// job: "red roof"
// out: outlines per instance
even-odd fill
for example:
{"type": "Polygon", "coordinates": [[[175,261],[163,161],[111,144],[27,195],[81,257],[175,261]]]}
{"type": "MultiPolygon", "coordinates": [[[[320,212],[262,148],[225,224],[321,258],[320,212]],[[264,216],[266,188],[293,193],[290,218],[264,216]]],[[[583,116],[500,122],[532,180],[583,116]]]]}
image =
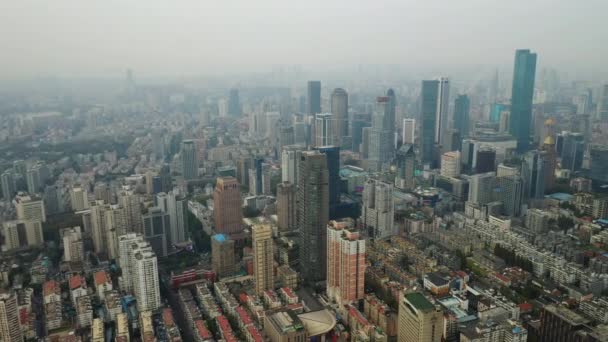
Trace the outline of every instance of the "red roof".
{"type": "Polygon", "coordinates": [[[223,315],[221,315],[216,318],[218,325],[220,329],[225,334],[229,332],[230,333],[232,333],[232,329],[227,318],[223,315]]]}
{"type": "Polygon", "coordinates": [[[96,286],[111,282],[109,277],[105,271],[99,271],[94,274],[95,286],[96,284],[96,286]]]}
{"type": "Polygon", "coordinates": [[[499,273],[495,273],[495,277],[503,282],[507,283],[511,281],[510,278],[507,277],[499,273]]]}
{"type": "Polygon", "coordinates": [[[83,277],[79,275],[74,275],[69,278],[69,286],[71,290],[73,290],[82,287],[86,287],[86,279],[83,277]]]}
{"type": "Polygon", "coordinates": [[[43,296],[47,296],[53,294],[60,294],[60,286],[58,282],[54,280],[49,280],[44,283],[43,288],[43,296]]]}
{"type": "Polygon", "coordinates": [[[521,313],[531,312],[533,309],[533,305],[529,303],[525,302],[518,305],[519,308],[521,313]]]}
{"type": "Polygon", "coordinates": [[[211,334],[205,325],[204,321],[202,320],[196,320],[194,321],[199,337],[203,339],[210,339],[212,338],[211,334]]]}
{"type": "Polygon", "coordinates": [[[252,325],[250,326],[248,326],[247,329],[254,342],[263,342],[264,340],[262,336],[256,327],[252,325]]]}
{"type": "Polygon", "coordinates": [[[283,291],[288,297],[293,298],[296,296],[294,295],[292,290],[291,289],[287,287],[283,287],[282,289],[283,291]]]}
{"type": "Polygon", "coordinates": [[[243,304],[247,303],[248,299],[248,295],[244,292],[239,294],[239,299],[243,304]]]}
{"type": "Polygon", "coordinates": [[[353,306],[349,306],[348,311],[349,311],[349,315],[354,317],[361,325],[368,325],[369,323],[367,319],[355,308],[353,306]]]}
{"type": "Polygon", "coordinates": [[[241,306],[240,306],[236,308],[236,311],[240,318],[243,325],[247,326],[253,323],[249,315],[245,309],[241,306]]]}
{"type": "Polygon", "coordinates": [[[163,311],[162,315],[164,324],[167,326],[172,326],[174,325],[174,321],[172,311],[170,308],[165,308],[163,311]]]}

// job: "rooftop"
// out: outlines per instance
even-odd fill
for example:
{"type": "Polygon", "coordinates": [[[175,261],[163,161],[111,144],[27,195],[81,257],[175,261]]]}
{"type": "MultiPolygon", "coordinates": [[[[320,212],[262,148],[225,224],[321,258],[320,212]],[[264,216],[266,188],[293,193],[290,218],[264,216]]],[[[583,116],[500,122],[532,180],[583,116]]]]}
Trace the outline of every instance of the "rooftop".
{"type": "Polygon", "coordinates": [[[426,311],[434,310],[434,307],[432,303],[425,297],[421,293],[415,292],[411,293],[404,294],[404,298],[413,306],[417,309],[419,310],[426,311]]]}

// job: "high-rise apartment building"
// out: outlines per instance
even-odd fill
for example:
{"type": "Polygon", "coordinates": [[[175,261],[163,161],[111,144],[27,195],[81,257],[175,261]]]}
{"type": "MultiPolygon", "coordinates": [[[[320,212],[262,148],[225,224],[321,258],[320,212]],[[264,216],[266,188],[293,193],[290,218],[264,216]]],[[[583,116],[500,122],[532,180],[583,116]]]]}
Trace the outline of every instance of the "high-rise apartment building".
{"type": "Polygon", "coordinates": [[[171,248],[172,244],[170,233],[170,219],[169,214],[165,212],[159,207],[150,207],[147,213],[142,216],[144,237],[150,244],[154,252],[158,255],[163,256],[167,256],[171,248]]]}
{"type": "Polygon", "coordinates": [[[469,116],[470,106],[470,102],[469,97],[465,94],[456,96],[455,103],[453,118],[453,127],[459,131],[460,137],[464,138],[469,136],[470,121],[469,116]]]}
{"type": "Polygon", "coordinates": [[[312,115],[316,114],[321,113],[321,81],[308,81],[307,92],[307,113],[312,115]]]}
{"type": "Polygon", "coordinates": [[[18,193],[14,200],[14,202],[16,209],[17,219],[21,220],[30,221],[35,221],[46,222],[46,213],[44,203],[42,199],[38,197],[34,197],[23,193],[18,193]]]}
{"type": "Polygon", "coordinates": [[[297,226],[301,235],[301,240],[307,242],[300,246],[299,252],[300,256],[301,274],[308,283],[325,279],[326,263],[326,226],[329,219],[329,204],[328,173],[326,156],[318,151],[307,151],[302,153],[299,165],[299,177],[297,195],[297,226]]]}
{"type": "Polygon", "coordinates": [[[296,189],[297,187],[293,184],[289,182],[282,182],[277,185],[277,206],[278,226],[279,230],[284,231],[294,230],[297,224],[296,189]]]}
{"type": "Polygon", "coordinates": [[[10,170],[2,173],[0,177],[0,183],[2,190],[2,198],[6,201],[8,201],[13,200],[12,199],[15,194],[16,188],[15,184],[15,180],[12,172],[10,170]]]}
{"type": "Polygon", "coordinates": [[[63,242],[64,254],[64,261],[71,262],[77,262],[84,261],[84,248],[81,229],[80,227],[75,227],[71,228],[64,228],[61,232],[63,242]]]}
{"type": "Polygon", "coordinates": [[[0,341],[7,342],[23,342],[23,337],[20,323],[18,302],[16,294],[12,292],[0,293],[0,341]]]}
{"type": "Polygon", "coordinates": [[[537,55],[529,50],[516,50],[515,57],[511,99],[511,106],[509,128],[509,133],[517,139],[517,152],[522,153],[528,150],[530,142],[530,129],[532,117],[532,106],[533,100],[537,55]]]}
{"type": "Polygon", "coordinates": [[[254,225],[252,229],[253,264],[255,286],[255,290],[258,295],[262,295],[264,291],[274,289],[274,268],[272,229],[269,225],[261,225],[254,225]]]}
{"type": "Polygon", "coordinates": [[[365,262],[365,241],[358,231],[354,230],[352,221],[329,221],[327,228],[327,292],[329,297],[340,303],[350,303],[362,299],[364,294],[365,262]]]}
{"type": "Polygon", "coordinates": [[[240,192],[240,186],[235,177],[222,177],[221,178],[217,178],[215,190],[213,195],[214,205],[215,232],[224,234],[237,234],[242,232],[242,202],[240,192]]]}
{"type": "Polygon", "coordinates": [[[118,197],[118,203],[121,207],[125,209],[126,214],[128,231],[131,232],[142,233],[143,229],[140,200],[139,196],[134,192],[128,188],[124,188],[119,192],[118,197]]]}
{"type": "Polygon", "coordinates": [[[410,118],[405,118],[404,120],[403,118],[402,137],[402,143],[405,144],[412,144],[412,146],[415,142],[416,119],[410,118]]]}
{"type": "Polygon", "coordinates": [[[608,84],[604,84],[600,87],[599,96],[599,97],[597,105],[597,111],[596,116],[597,120],[605,121],[608,120],[608,84]]]}
{"type": "Polygon", "coordinates": [[[415,186],[415,178],[416,156],[413,145],[408,143],[404,143],[399,149],[396,154],[396,161],[397,173],[395,179],[395,186],[400,189],[413,190],[415,186]]]}
{"type": "Polygon", "coordinates": [[[182,175],[185,180],[192,180],[198,178],[198,162],[195,144],[193,140],[183,140],[181,147],[181,153],[180,151],[182,166],[182,175]]]}
{"type": "Polygon", "coordinates": [[[3,238],[4,236],[2,250],[7,251],[23,247],[36,246],[40,246],[44,243],[42,229],[42,225],[40,221],[24,221],[15,220],[11,221],[5,221],[0,226],[2,233],[3,238]]]}
{"type": "Polygon", "coordinates": [[[93,242],[94,249],[95,253],[104,253],[107,251],[106,238],[106,218],[105,220],[106,213],[109,209],[109,205],[100,200],[93,202],[90,209],[91,221],[91,235],[93,242]]]}
{"type": "Polygon", "coordinates": [[[304,151],[306,147],[299,145],[292,145],[283,147],[281,158],[281,162],[282,182],[289,182],[292,184],[297,184],[298,176],[298,165],[302,151],[304,151]]]}
{"type": "Polygon", "coordinates": [[[497,177],[494,190],[495,195],[495,199],[502,202],[504,215],[509,216],[520,216],[522,203],[524,192],[524,184],[523,179],[519,176],[506,176],[502,177],[497,177]]]}
{"type": "Polygon", "coordinates": [[[130,231],[127,225],[128,220],[126,210],[122,207],[118,205],[111,205],[106,209],[104,218],[105,220],[105,234],[104,234],[106,250],[109,258],[112,259],[118,259],[119,255],[118,237],[126,234],[130,231]]]}
{"type": "Polygon", "coordinates": [[[461,159],[459,151],[451,151],[443,154],[441,158],[441,167],[440,172],[441,176],[455,178],[460,176],[461,166],[461,159]]]}
{"type": "Polygon", "coordinates": [[[169,214],[170,222],[170,232],[169,230],[170,241],[172,245],[179,244],[188,241],[187,230],[188,204],[186,199],[178,194],[177,191],[170,191],[167,195],[167,208],[166,212],[169,214]]]}
{"type": "Polygon", "coordinates": [[[81,186],[73,186],[70,191],[70,198],[72,210],[76,212],[88,209],[89,208],[88,191],[81,186]]]}
{"type": "Polygon", "coordinates": [[[335,88],[332,93],[330,101],[331,103],[331,112],[335,120],[336,141],[335,145],[345,148],[351,146],[345,146],[345,142],[349,141],[348,140],[349,132],[348,125],[349,127],[348,114],[348,94],[344,89],[340,88],[335,88]]]}
{"type": "Polygon", "coordinates": [[[524,158],[522,165],[522,175],[525,184],[524,195],[526,199],[544,199],[545,192],[546,188],[545,183],[546,169],[548,166],[546,153],[542,151],[534,150],[527,153],[524,158]]]}
{"type": "Polygon", "coordinates": [[[339,174],[340,166],[340,147],[336,146],[325,146],[323,147],[318,147],[317,150],[326,155],[328,174],[329,200],[329,216],[331,220],[337,216],[337,208],[340,203],[340,178],[339,174]]]}
{"type": "Polygon", "coordinates": [[[420,293],[405,293],[399,302],[398,335],[397,342],[440,342],[442,338],[444,321],[443,312],[420,293]]]}
{"type": "Polygon", "coordinates": [[[336,121],[332,113],[324,113],[315,115],[314,132],[315,135],[314,146],[318,147],[327,146],[331,146],[338,145],[338,141],[336,137],[336,121]]]}
{"type": "Polygon", "coordinates": [[[374,238],[385,238],[394,235],[394,213],[393,190],[393,185],[379,180],[370,179],[366,181],[363,192],[363,201],[361,219],[364,229],[367,229],[368,235],[374,238]]]}
{"type": "Polygon", "coordinates": [[[132,291],[137,301],[138,310],[141,312],[146,311],[154,311],[162,306],[160,295],[157,257],[149,243],[145,241],[143,236],[133,233],[129,233],[118,238],[119,242],[119,265],[122,271],[121,282],[121,289],[128,292],[132,291]]]}
{"type": "Polygon", "coordinates": [[[227,236],[223,234],[217,234],[212,236],[211,240],[212,258],[212,269],[220,279],[225,277],[234,275],[236,270],[235,249],[235,242],[227,236]]]}

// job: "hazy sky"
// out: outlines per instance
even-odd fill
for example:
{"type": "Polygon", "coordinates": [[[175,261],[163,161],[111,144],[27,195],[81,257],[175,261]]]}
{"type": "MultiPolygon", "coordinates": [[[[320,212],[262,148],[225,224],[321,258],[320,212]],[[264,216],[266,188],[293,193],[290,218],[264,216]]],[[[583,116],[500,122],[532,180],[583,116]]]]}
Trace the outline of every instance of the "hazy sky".
{"type": "Polygon", "coordinates": [[[268,70],[272,65],[401,64],[411,67],[473,65],[498,66],[511,65],[515,48],[531,48],[539,53],[539,65],[562,67],[606,70],[608,58],[608,0],[349,0],[22,0],[0,0],[0,78],[19,78],[44,75],[73,76],[120,76],[128,66],[139,74],[174,75],[217,73],[229,70],[268,70]]]}

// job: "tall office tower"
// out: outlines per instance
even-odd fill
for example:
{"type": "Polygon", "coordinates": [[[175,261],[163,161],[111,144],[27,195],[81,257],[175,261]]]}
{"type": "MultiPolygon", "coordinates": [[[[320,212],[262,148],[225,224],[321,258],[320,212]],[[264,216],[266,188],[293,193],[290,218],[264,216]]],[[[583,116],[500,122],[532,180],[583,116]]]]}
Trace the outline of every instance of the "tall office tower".
{"type": "Polygon", "coordinates": [[[546,187],[545,182],[546,181],[545,177],[547,165],[547,157],[545,153],[537,150],[533,150],[528,152],[525,156],[522,165],[522,176],[524,180],[525,189],[524,190],[524,195],[526,199],[543,199],[545,194],[546,187]]]}
{"type": "Polygon", "coordinates": [[[26,173],[26,181],[27,189],[28,193],[33,194],[37,194],[41,187],[40,181],[39,183],[38,171],[35,169],[28,169],[26,173]]]}
{"type": "Polygon", "coordinates": [[[307,96],[307,113],[312,115],[316,114],[321,113],[321,81],[308,81],[307,96]]]}
{"type": "Polygon", "coordinates": [[[315,123],[314,127],[315,137],[314,146],[318,147],[325,146],[330,146],[337,145],[336,132],[335,126],[336,122],[333,115],[329,113],[322,114],[315,114],[315,123]]]}
{"type": "Polygon", "coordinates": [[[127,234],[129,230],[127,223],[128,219],[127,218],[126,210],[118,205],[110,205],[105,214],[105,235],[104,237],[106,242],[105,244],[107,248],[108,258],[113,259],[118,259],[119,255],[118,237],[127,234]]]}
{"type": "Polygon", "coordinates": [[[13,202],[16,208],[17,219],[21,220],[30,221],[35,221],[46,222],[46,215],[45,208],[43,200],[37,197],[33,197],[19,192],[15,197],[13,202]]]}
{"type": "Polygon", "coordinates": [[[244,184],[248,185],[249,183],[249,170],[251,169],[252,165],[252,158],[248,156],[240,156],[238,160],[237,161],[237,175],[236,177],[239,183],[240,184],[244,184]]]}
{"type": "Polygon", "coordinates": [[[86,189],[80,186],[73,186],[70,191],[70,198],[72,209],[74,212],[85,210],[89,208],[88,193],[86,189]]]}
{"type": "Polygon", "coordinates": [[[3,199],[6,201],[11,201],[14,195],[16,190],[14,176],[13,178],[13,173],[10,171],[5,171],[0,177],[2,192],[3,199]]]}
{"type": "Polygon", "coordinates": [[[398,342],[440,342],[442,338],[442,334],[444,322],[444,318],[442,310],[432,304],[422,293],[405,293],[399,302],[398,319],[398,342]]]}
{"type": "Polygon", "coordinates": [[[198,178],[198,163],[196,149],[195,145],[193,140],[183,140],[181,148],[182,174],[185,180],[192,180],[198,178]]]}
{"type": "Polygon", "coordinates": [[[156,130],[151,133],[152,147],[152,152],[154,153],[156,160],[161,160],[161,161],[165,159],[166,152],[165,148],[163,132],[160,130],[156,130]]]}
{"type": "Polygon", "coordinates": [[[341,304],[350,303],[362,299],[364,294],[365,262],[366,249],[365,241],[358,231],[354,230],[353,221],[329,221],[327,228],[327,292],[330,298],[341,304]]]}
{"type": "Polygon", "coordinates": [[[11,292],[0,293],[0,341],[7,342],[23,342],[23,337],[20,323],[18,302],[16,293],[11,292]]]}
{"type": "Polygon", "coordinates": [[[540,326],[538,332],[538,342],[560,342],[583,341],[602,341],[599,339],[589,338],[585,337],[582,333],[591,322],[591,320],[571,310],[564,306],[554,304],[544,305],[541,311],[540,320],[540,326]]]}
{"type": "Polygon", "coordinates": [[[278,227],[280,231],[285,231],[294,230],[297,223],[296,217],[297,213],[296,200],[296,186],[289,182],[282,182],[277,185],[277,205],[278,227]]]}
{"type": "Polygon", "coordinates": [[[396,95],[393,89],[390,87],[387,91],[386,95],[389,99],[389,108],[388,112],[389,116],[388,121],[391,123],[389,127],[393,130],[394,133],[395,129],[395,125],[396,121],[395,122],[396,114],[396,108],[397,104],[396,95]]]}
{"type": "Polygon", "coordinates": [[[242,232],[242,203],[239,182],[233,177],[219,177],[216,181],[216,187],[213,195],[214,203],[214,211],[215,231],[224,234],[237,234],[242,232]]]}
{"type": "Polygon", "coordinates": [[[517,50],[515,56],[513,79],[511,98],[511,108],[509,128],[509,133],[517,139],[517,152],[522,153],[528,150],[530,138],[530,128],[532,117],[532,108],[534,89],[537,55],[529,50],[517,50]]]}
{"type": "Polygon", "coordinates": [[[428,80],[422,81],[421,104],[421,117],[422,121],[421,134],[421,151],[423,163],[435,166],[437,163],[436,156],[437,146],[441,145],[443,137],[442,136],[447,128],[449,91],[449,82],[447,78],[441,78],[437,80],[428,80]]]}
{"type": "Polygon", "coordinates": [[[562,132],[560,136],[562,141],[561,154],[561,168],[569,170],[572,172],[581,171],[583,159],[585,147],[584,140],[584,136],[579,133],[566,132],[562,132]]]}
{"type": "Polygon", "coordinates": [[[549,134],[545,139],[542,147],[542,151],[544,151],[546,156],[546,167],[544,175],[544,179],[545,185],[546,190],[550,190],[554,188],[555,184],[555,171],[557,164],[557,155],[555,147],[555,139],[549,134]]]}
{"type": "Polygon", "coordinates": [[[170,191],[173,187],[173,183],[169,164],[166,164],[161,167],[159,175],[161,184],[161,187],[160,192],[166,192],[170,191]]]}
{"type": "Polygon", "coordinates": [[[502,133],[506,133],[509,131],[510,115],[510,111],[504,111],[500,112],[499,125],[499,132],[502,133]]]}
{"type": "Polygon", "coordinates": [[[72,228],[65,228],[61,230],[61,234],[63,242],[64,254],[64,260],[70,262],[75,262],[84,261],[84,249],[81,228],[79,227],[74,227],[72,228]]]}
{"type": "Polygon", "coordinates": [[[293,126],[289,126],[287,127],[282,127],[280,128],[279,139],[279,149],[282,150],[284,146],[294,145],[295,143],[294,127],[293,126]]]}
{"type": "Polygon", "coordinates": [[[143,232],[143,228],[139,195],[128,189],[124,189],[119,192],[118,198],[118,203],[121,207],[125,209],[127,221],[128,232],[134,232],[141,233],[143,232]]]}
{"type": "Polygon", "coordinates": [[[337,208],[340,203],[340,178],[339,174],[340,164],[340,148],[336,146],[325,146],[317,148],[320,152],[326,155],[328,174],[329,202],[329,218],[334,219],[337,214],[337,208]]]}
{"type": "Polygon", "coordinates": [[[344,143],[349,139],[345,139],[349,136],[349,132],[348,109],[348,94],[344,89],[340,88],[335,88],[331,95],[331,112],[335,120],[336,142],[335,144],[343,148],[350,148],[350,146],[344,146],[344,143]]]}
{"type": "Polygon", "coordinates": [[[148,311],[153,311],[159,309],[162,305],[160,294],[157,257],[153,250],[146,244],[140,244],[131,245],[133,249],[130,253],[130,264],[129,269],[132,274],[133,291],[136,299],[139,312],[148,311]]]}
{"type": "Polygon", "coordinates": [[[294,144],[300,145],[306,147],[309,143],[309,126],[308,124],[304,122],[298,121],[293,124],[294,130],[294,144]]]}
{"type": "Polygon", "coordinates": [[[307,241],[299,248],[301,274],[303,278],[310,283],[325,279],[326,261],[326,229],[329,213],[329,198],[328,173],[326,156],[318,151],[307,151],[302,153],[299,165],[297,199],[297,227],[300,231],[301,241],[307,241]]]}
{"type": "Polygon", "coordinates": [[[444,153],[446,152],[457,151],[462,151],[462,141],[460,133],[457,129],[447,129],[444,134],[444,142],[440,150],[444,153]]]}
{"type": "Polygon", "coordinates": [[[506,216],[513,216],[515,217],[520,216],[523,196],[524,192],[524,184],[523,179],[519,176],[506,176],[502,177],[496,177],[496,185],[494,189],[496,197],[495,199],[501,201],[503,205],[503,211],[506,216]]]}
{"type": "Polygon", "coordinates": [[[441,176],[455,178],[460,176],[461,166],[461,157],[459,151],[453,151],[442,154],[441,161],[441,167],[440,172],[441,176]]]}
{"type": "Polygon", "coordinates": [[[363,129],[366,127],[370,127],[371,123],[369,119],[369,115],[363,114],[353,114],[352,118],[350,121],[350,135],[352,139],[352,148],[354,152],[361,152],[361,146],[363,139],[363,129]]]}
{"type": "Polygon", "coordinates": [[[187,231],[188,203],[186,199],[181,196],[175,191],[170,191],[167,196],[167,212],[170,218],[170,240],[172,245],[179,244],[188,241],[187,231]]]}
{"type": "Polygon", "coordinates": [[[250,179],[249,188],[249,192],[254,195],[261,195],[263,192],[263,169],[264,159],[261,157],[256,157],[253,161],[253,167],[249,173],[249,181],[250,179]]]}
{"type": "Polygon", "coordinates": [[[482,146],[478,148],[475,154],[474,165],[476,173],[483,173],[495,171],[496,167],[496,151],[494,148],[487,146],[482,146]]]}
{"type": "Polygon", "coordinates": [[[394,116],[390,113],[392,112],[393,98],[387,96],[377,98],[375,109],[372,118],[372,126],[369,138],[369,147],[368,156],[370,169],[377,171],[381,169],[393,160],[394,152],[394,116]]]}
{"type": "Polygon", "coordinates": [[[235,242],[227,236],[223,234],[217,234],[212,236],[211,240],[212,258],[212,268],[218,277],[219,279],[234,275],[236,271],[235,246],[235,242]]]}
{"type": "Polygon", "coordinates": [[[400,189],[413,190],[415,186],[415,178],[416,156],[413,145],[408,143],[409,144],[403,144],[397,152],[396,155],[396,160],[397,174],[395,178],[395,186],[400,189]]]}
{"type": "Polygon", "coordinates": [[[298,176],[298,166],[301,154],[305,149],[305,147],[298,145],[293,145],[289,146],[284,146],[281,156],[281,162],[282,182],[289,182],[293,184],[297,184],[298,176]]]}
{"type": "Polygon", "coordinates": [[[497,102],[499,94],[499,82],[498,69],[496,69],[493,75],[493,77],[490,83],[489,94],[489,100],[488,102],[492,104],[497,102]]]}
{"type": "Polygon", "coordinates": [[[370,146],[370,141],[371,137],[372,127],[364,127],[362,130],[362,137],[360,149],[362,158],[364,159],[368,159],[370,154],[369,152],[370,146]]]}
{"type": "Polygon", "coordinates": [[[92,231],[90,232],[93,241],[94,249],[95,253],[104,253],[107,251],[106,240],[106,211],[109,210],[109,206],[102,201],[94,201],[90,209],[91,215],[92,231]]]}
{"type": "Polygon", "coordinates": [[[453,127],[459,131],[461,137],[469,137],[469,131],[470,123],[469,119],[470,103],[469,97],[466,95],[458,95],[455,100],[455,104],[453,118],[453,127]]]}
{"type": "Polygon", "coordinates": [[[253,226],[252,231],[253,262],[255,286],[255,291],[258,295],[262,295],[264,291],[274,289],[273,264],[274,264],[273,251],[272,229],[270,225],[258,224],[253,226]]]}
{"type": "Polygon", "coordinates": [[[363,193],[363,201],[361,219],[364,228],[368,230],[368,236],[375,238],[385,238],[394,235],[394,213],[393,190],[393,185],[374,179],[370,179],[365,182],[363,193]]]}
{"type": "Polygon", "coordinates": [[[64,212],[65,210],[65,201],[63,201],[63,195],[62,197],[63,188],[56,185],[48,185],[44,187],[44,192],[42,196],[45,206],[45,210],[47,214],[51,215],[64,212]]]}
{"type": "Polygon", "coordinates": [[[402,136],[402,140],[403,144],[412,144],[412,146],[415,142],[415,132],[416,120],[412,118],[405,118],[404,120],[403,118],[402,136]]]}
{"type": "Polygon", "coordinates": [[[172,244],[170,237],[170,216],[159,207],[151,207],[146,214],[142,215],[144,237],[150,244],[156,254],[164,257],[168,255],[169,248],[172,244]]]}
{"type": "Polygon", "coordinates": [[[599,98],[597,105],[597,112],[596,116],[597,120],[605,121],[608,120],[608,84],[605,84],[600,87],[599,98]]]}
{"type": "Polygon", "coordinates": [[[486,173],[476,174],[469,177],[469,192],[468,201],[474,203],[483,205],[493,201],[493,192],[495,180],[496,176],[495,176],[494,172],[488,172],[486,173]]]}
{"type": "Polygon", "coordinates": [[[95,200],[103,200],[104,202],[109,204],[113,202],[112,199],[112,192],[109,186],[105,183],[97,183],[94,187],[94,194],[95,200]]]}
{"type": "Polygon", "coordinates": [[[230,89],[229,94],[227,113],[229,115],[235,117],[240,117],[241,115],[241,107],[239,99],[239,94],[238,89],[230,89]]]}
{"type": "Polygon", "coordinates": [[[608,183],[608,146],[598,144],[594,144],[590,146],[591,167],[590,174],[590,178],[592,179],[594,187],[604,185],[608,183]]]}
{"type": "Polygon", "coordinates": [[[156,177],[156,173],[150,170],[149,170],[145,172],[146,194],[151,195],[153,194],[153,179],[155,175],[156,177]]]}

